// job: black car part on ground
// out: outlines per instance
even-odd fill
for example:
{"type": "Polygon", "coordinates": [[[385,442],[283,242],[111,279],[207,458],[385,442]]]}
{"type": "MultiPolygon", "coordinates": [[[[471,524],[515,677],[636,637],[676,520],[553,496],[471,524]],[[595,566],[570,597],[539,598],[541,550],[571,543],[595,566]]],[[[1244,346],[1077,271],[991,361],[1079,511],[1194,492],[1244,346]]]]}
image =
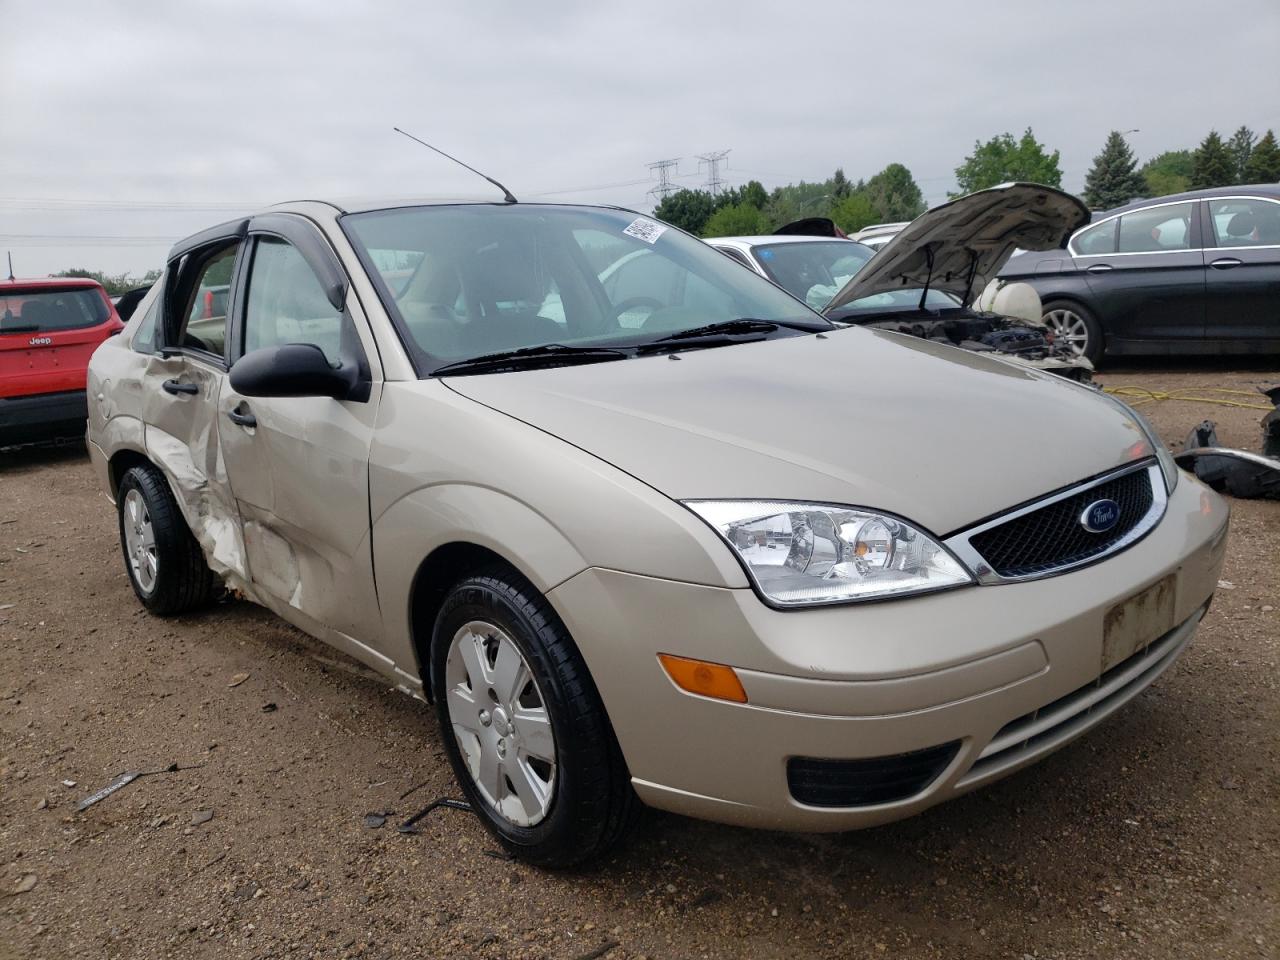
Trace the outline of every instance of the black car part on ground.
{"type": "MultiPolygon", "coordinates": [[[[1280,499],[1280,457],[1260,454],[1218,446],[1214,421],[1205,420],[1192,430],[1181,452],[1175,455],[1175,461],[1182,467],[1193,471],[1198,478],[1215,489],[1243,499],[1280,499]]],[[[1280,445],[1280,407],[1263,417],[1264,450],[1268,454],[1276,453],[1280,445]]],[[[1280,387],[1267,392],[1273,402],[1280,402],[1280,387]]]]}

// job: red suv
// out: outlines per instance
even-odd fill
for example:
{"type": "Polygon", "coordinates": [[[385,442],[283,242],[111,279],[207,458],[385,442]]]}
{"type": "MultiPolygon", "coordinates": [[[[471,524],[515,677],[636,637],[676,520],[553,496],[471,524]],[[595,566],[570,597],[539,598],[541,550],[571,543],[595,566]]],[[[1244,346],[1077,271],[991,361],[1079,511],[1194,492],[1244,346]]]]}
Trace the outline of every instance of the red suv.
{"type": "Polygon", "coordinates": [[[84,435],[87,413],[85,388],[87,362],[97,346],[124,326],[101,284],[89,279],[62,278],[29,280],[0,280],[0,446],[84,435]]]}

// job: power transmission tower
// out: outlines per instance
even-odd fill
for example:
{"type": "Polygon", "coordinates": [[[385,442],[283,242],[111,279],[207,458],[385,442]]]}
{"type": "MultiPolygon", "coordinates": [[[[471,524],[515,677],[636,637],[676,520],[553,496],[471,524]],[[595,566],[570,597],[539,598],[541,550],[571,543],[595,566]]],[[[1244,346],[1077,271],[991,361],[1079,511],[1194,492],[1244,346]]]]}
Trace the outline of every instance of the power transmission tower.
{"type": "Polygon", "coordinates": [[[709,153],[704,155],[697,155],[700,168],[705,163],[708,173],[707,181],[704,186],[713,196],[717,195],[726,183],[720,176],[720,163],[726,159],[730,149],[726,149],[709,153]]]}
{"type": "Polygon", "coordinates": [[[678,188],[671,181],[672,171],[677,168],[678,158],[655,161],[647,165],[650,171],[656,171],[658,178],[658,183],[648,191],[648,196],[655,196],[659,202],[668,194],[678,188]]]}

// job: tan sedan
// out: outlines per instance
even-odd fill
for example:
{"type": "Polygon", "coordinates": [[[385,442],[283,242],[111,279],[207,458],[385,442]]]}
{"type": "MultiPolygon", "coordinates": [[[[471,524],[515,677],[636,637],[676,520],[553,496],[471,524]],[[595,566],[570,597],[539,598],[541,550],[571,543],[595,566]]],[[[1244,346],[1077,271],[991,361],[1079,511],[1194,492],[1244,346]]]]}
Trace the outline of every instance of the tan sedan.
{"type": "MultiPolygon", "coordinates": [[[[1134,696],[1177,659],[1210,602],[1223,556],[1228,510],[1216,495],[1177,468],[1145,422],[1097,391],[991,357],[897,334],[836,326],[692,237],[635,213],[610,208],[482,202],[352,206],[306,201],[213,228],[175,246],[165,273],[126,327],[94,354],[89,371],[89,445],[101,482],[118,507],[123,560],[140,602],[160,616],[197,608],[224,584],[378,670],[403,692],[434,702],[456,777],[478,814],[513,852],[549,867],[598,857],[622,836],[641,803],[694,816],[767,828],[838,831],[901,818],[1014,771],[1072,740],[1134,696]]],[[[1052,246],[1079,216],[1079,201],[1047,188],[1008,188],[1027,218],[994,218],[965,238],[971,253],[1052,246]]],[[[920,263],[906,262],[885,284],[929,284],[920,263]]]]}

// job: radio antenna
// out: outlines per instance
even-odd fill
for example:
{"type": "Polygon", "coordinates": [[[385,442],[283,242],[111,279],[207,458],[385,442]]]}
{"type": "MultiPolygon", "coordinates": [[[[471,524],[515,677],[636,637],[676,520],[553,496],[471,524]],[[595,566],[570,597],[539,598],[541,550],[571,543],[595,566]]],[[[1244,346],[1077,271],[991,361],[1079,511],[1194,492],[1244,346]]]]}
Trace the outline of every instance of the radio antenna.
{"type": "Polygon", "coordinates": [[[481,177],[502,191],[506,202],[513,204],[517,203],[516,197],[500,182],[469,165],[421,139],[397,127],[393,127],[394,131],[428,148],[481,177]]]}
{"type": "Polygon", "coordinates": [[[11,250],[6,253],[8,253],[8,261],[9,273],[8,280],[12,281],[15,279],[13,267],[12,256],[11,250]]]}

